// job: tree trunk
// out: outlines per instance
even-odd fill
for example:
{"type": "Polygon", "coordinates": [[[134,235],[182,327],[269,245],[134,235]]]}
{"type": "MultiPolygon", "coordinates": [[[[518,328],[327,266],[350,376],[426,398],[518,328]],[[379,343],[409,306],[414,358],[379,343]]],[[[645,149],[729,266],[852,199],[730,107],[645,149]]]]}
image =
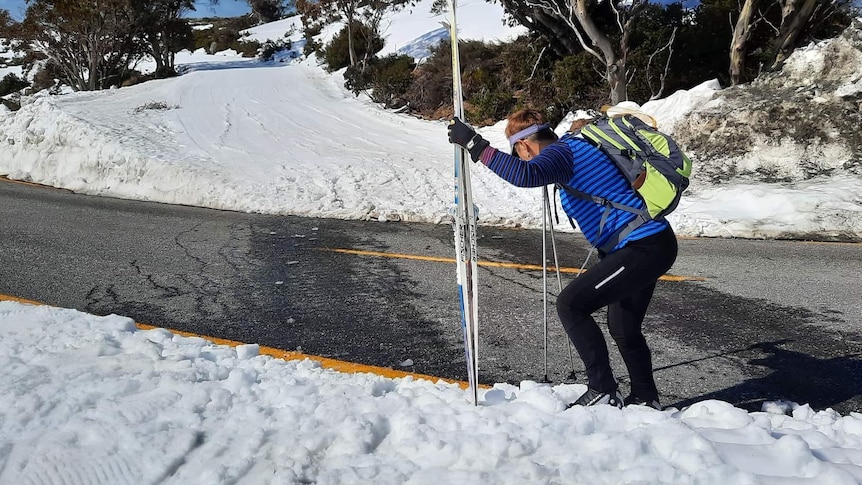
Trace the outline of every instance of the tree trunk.
{"type": "Polygon", "coordinates": [[[348,48],[349,52],[350,66],[352,67],[356,66],[357,62],[354,43],[354,37],[352,31],[352,27],[353,21],[350,17],[347,24],[348,38],[348,48]]]}
{"type": "Polygon", "coordinates": [[[611,103],[615,104],[626,99],[625,59],[617,56],[613,49],[611,41],[596,25],[587,12],[588,0],[573,0],[577,19],[594,46],[598,48],[601,54],[598,58],[606,65],[606,78],[609,83],[611,103]]]}
{"type": "Polygon", "coordinates": [[[157,77],[163,77],[166,70],[166,67],[164,61],[165,57],[162,48],[167,46],[162,46],[161,38],[158,33],[151,33],[148,38],[152,55],[156,64],[156,68],[155,72],[157,77]]]}
{"type": "Polygon", "coordinates": [[[783,11],[781,28],[775,43],[776,56],[771,66],[773,70],[780,68],[789,55],[793,52],[797,40],[801,32],[807,24],[819,0],[802,0],[801,8],[798,0],[788,0],[783,11]]]}
{"type": "Polygon", "coordinates": [[[747,52],[747,45],[751,32],[751,21],[757,4],[757,0],[745,0],[743,7],[733,32],[730,54],[730,76],[732,85],[736,85],[740,83],[742,79],[745,59],[747,52]]]}
{"type": "Polygon", "coordinates": [[[98,58],[98,54],[100,50],[98,45],[94,45],[89,48],[88,71],[87,91],[92,91],[96,90],[98,80],[100,76],[100,63],[98,58]]]}

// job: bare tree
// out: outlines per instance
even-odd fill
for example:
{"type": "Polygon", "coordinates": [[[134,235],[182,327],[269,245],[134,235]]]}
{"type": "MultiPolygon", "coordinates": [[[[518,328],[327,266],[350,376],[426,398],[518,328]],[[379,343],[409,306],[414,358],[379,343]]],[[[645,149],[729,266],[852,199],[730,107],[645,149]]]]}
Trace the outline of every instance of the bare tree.
{"type": "Polygon", "coordinates": [[[660,98],[664,91],[665,87],[665,82],[670,70],[671,61],[673,54],[673,44],[675,40],[677,31],[678,29],[675,27],[672,32],[667,44],[653,52],[649,57],[646,68],[647,73],[646,78],[651,94],[650,100],[654,100],[660,98]],[[657,92],[653,87],[652,82],[652,78],[650,74],[652,62],[664,50],[668,50],[668,53],[663,70],[659,75],[659,86],[657,92]]]}
{"type": "Polygon", "coordinates": [[[776,56],[772,64],[771,68],[776,69],[780,67],[795,47],[798,38],[801,32],[811,18],[818,4],[825,3],[821,0],[786,0],[783,5],[781,23],[778,35],[775,42],[775,48],[776,56]]]}
{"type": "Polygon", "coordinates": [[[163,77],[175,75],[175,53],[189,46],[193,39],[191,28],[186,20],[182,18],[183,14],[194,9],[194,0],[146,0],[133,3],[136,9],[135,13],[146,52],[153,57],[156,64],[156,77],[163,77]]]}
{"type": "Polygon", "coordinates": [[[348,39],[348,48],[350,64],[351,67],[356,66],[357,60],[353,29],[358,7],[360,4],[360,0],[333,0],[332,4],[335,8],[336,12],[340,14],[341,18],[346,24],[348,39]]]}
{"type": "Polygon", "coordinates": [[[285,7],[285,3],[281,0],[247,0],[253,14],[261,24],[271,22],[279,19],[284,15],[285,7]]]}
{"type": "Polygon", "coordinates": [[[381,24],[386,14],[408,2],[410,0],[321,0],[317,1],[297,1],[297,7],[304,17],[303,22],[320,19],[328,23],[340,21],[346,25],[349,61],[349,67],[355,67],[361,63],[365,63],[375,52],[372,46],[380,36],[381,24]],[[363,59],[359,59],[358,50],[362,51],[363,59]]]}
{"type": "Polygon", "coordinates": [[[43,53],[58,66],[63,75],[63,80],[76,90],[92,90],[105,88],[120,81],[128,71],[131,63],[141,56],[136,20],[130,0],[95,0],[79,1],[57,0],[33,0],[28,7],[26,17],[22,25],[22,33],[28,36],[35,48],[43,53]]]}
{"type": "Polygon", "coordinates": [[[760,60],[772,70],[779,69],[787,58],[800,43],[810,38],[815,32],[828,33],[833,28],[848,24],[850,18],[854,17],[852,2],[847,0],[759,0],[745,0],[733,29],[730,56],[730,66],[731,84],[736,84],[745,81],[745,61],[751,50],[749,44],[754,31],[760,23],[767,26],[772,35],[757,35],[762,39],[771,39],[771,49],[767,46],[763,51],[772,53],[772,57],[760,60]]]}
{"type": "MultiPolygon", "coordinates": [[[[257,20],[259,24],[268,23],[280,19],[288,9],[289,5],[293,4],[293,0],[246,0],[252,12],[251,13],[257,20]]],[[[209,4],[213,6],[218,5],[221,0],[209,0],[209,4]]]]}
{"type": "Polygon", "coordinates": [[[361,11],[362,22],[367,27],[367,31],[362,40],[364,43],[363,47],[364,57],[359,62],[364,70],[369,60],[375,53],[374,43],[381,37],[386,27],[382,25],[383,20],[387,14],[400,8],[407,0],[364,0],[361,11]]]}
{"type": "Polygon", "coordinates": [[[503,0],[504,5],[512,16],[530,29],[537,28],[567,48],[569,55],[574,54],[579,47],[593,56],[605,66],[604,76],[610,89],[610,101],[614,104],[627,99],[627,80],[626,61],[631,48],[630,41],[632,31],[640,14],[648,3],[648,0],[635,0],[616,4],[612,2],[608,3],[613,19],[614,34],[620,39],[616,46],[611,39],[611,32],[603,29],[593,18],[593,7],[597,5],[597,0],[503,0]]]}
{"type": "Polygon", "coordinates": [[[736,85],[740,83],[743,75],[744,64],[748,51],[748,44],[753,27],[753,19],[758,0],[745,0],[734,28],[731,42],[730,57],[730,76],[732,85],[736,85]]]}
{"type": "Polygon", "coordinates": [[[7,37],[7,31],[13,23],[11,16],[8,10],[0,9],[0,37],[7,37]]]}

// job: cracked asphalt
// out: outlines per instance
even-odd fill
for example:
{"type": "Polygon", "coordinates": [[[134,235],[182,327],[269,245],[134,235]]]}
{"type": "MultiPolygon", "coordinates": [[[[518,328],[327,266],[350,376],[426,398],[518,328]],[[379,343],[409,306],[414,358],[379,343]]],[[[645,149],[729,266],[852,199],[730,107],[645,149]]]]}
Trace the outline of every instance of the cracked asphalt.
{"type": "MultiPolygon", "coordinates": [[[[0,182],[0,293],[97,314],[123,314],[143,323],[339,359],[459,379],[465,376],[453,264],[337,253],[328,249],[339,248],[451,258],[452,234],[449,226],[333,220],[248,214],[86,196],[45,188],[0,182]]],[[[862,287],[858,273],[862,262],[862,245],[764,241],[683,239],[673,274],[704,277],[705,281],[660,282],[644,328],[653,349],[656,374],[664,405],[683,406],[702,399],[718,398],[755,411],[766,400],[785,399],[842,412],[862,412],[862,287]]],[[[484,267],[480,269],[480,380],[486,383],[549,379],[553,382],[582,382],[583,374],[554,313],[555,278],[551,278],[546,371],[541,272],[519,269],[484,267]]],[[[482,227],[479,244],[481,259],[541,265],[541,231],[482,227]]],[[[557,234],[561,266],[579,267],[588,249],[578,235],[557,234]]],[[[615,369],[625,392],[626,376],[611,343],[615,369]]]]}

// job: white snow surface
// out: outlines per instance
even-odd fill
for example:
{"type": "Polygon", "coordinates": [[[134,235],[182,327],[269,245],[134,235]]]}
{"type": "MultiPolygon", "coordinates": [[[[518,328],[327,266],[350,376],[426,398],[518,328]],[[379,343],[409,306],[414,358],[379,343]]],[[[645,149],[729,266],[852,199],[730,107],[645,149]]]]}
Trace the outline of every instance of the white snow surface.
{"type": "Polygon", "coordinates": [[[7,66],[18,54],[13,48],[13,47],[7,39],[0,37],[0,81],[9,74],[13,74],[19,77],[23,74],[21,66],[7,66]]]}
{"type": "MultiPolygon", "coordinates": [[[[447,143],[445,121],[426,121],[380,108],[363,95],[356,97],[344,89],[341,73],[327,74],[312,58],[293,62],[261,62],[225,53],[210,56],[200,51],[177,56],[183,76],[110,91],[53,96],[42,94],[26,99],[18,113],[0,112],[0,174],[84,193],[240,211],[333,218],[445,222],[452,202],[452,146],[447,143]]],[[[676,212],[669,217],[679,235],[762,238],[825,235],[862,239],[862,179],[841,175],[793,184],[760,184],[756,189],[770,204],[752,203],[750,186],[731,183],[714,188],[698,180],[696,159],[692,184],[676,212]]],[[[514,188],[478,164],[473,171],[474,194],[482,224],[533,227],[541,226],[540,190],[514,188]]],[[[429,0],[389,16],[385,52],[421,49],[443,18],[429,14],[429,0]]],[[[714,81],[645,104],[642,109],[657,118],[661,129],[672,134],[674,125],[693,107],[707,102],[720,86],[714,81]]],[[[458,7],[465,38],[505,39],[516,33],[502,24],[501,6],[474,0],[458,7]]],[[[260,40],[281,38],[300,22],[297,16],[248,30],[249,37],[260,40]]],[[[501,123],[478,130],[497,147],[508,150],[501,123]]],[[[769,154],[774,164],[796,165],[794,154],[769,154]]],[[[291,35],[296,50],[301,49],[301,31],[296,28],[291,35]]],[[[557,229],[570,230],[564,221],[557,229]]]]}
{"type": "Polygon", "coordinates": [[[201,339],[176,336],[165,330],[137,330],[132,320],[117,316],[98,317],[70,310],[0,301],[0,434],[0,484],[137,484],[148,483],[175,484],[449,484],[474,483],[519,484],[643,483],[658,484],[854,484],[862,482],[862,413],[839,414],[784,402],[767,403],[763,411],[750,413],[720,401],[702,401],[683,410],[630,406],[622,410],[608,406],[564,408],[586,388],[579,384],[553,386],[526,381],[517,386],[502,384],[481,391],[480,405],[475,407],[457,385],[411,378],[390,379],[367,373],[346,374],[324,369],[311,360],[286,361],[259,354],[257,345],[220,346],[201,339]]]}
{"type": "MultiPolygon", "coordinates": [[[[284,483],[365,484],[535,483],[812,484],[862,484],[862,414],[815,410],[804,404],[773,402],[753,414],[719,401],[705,401],[684,409],[564,407],[586,389],[583,385],[499,384],[482,392],[477,408],[457,385],[411,378],[390,379],[371,374],[346,374],[324,369],[312,361],[285,361],[259,354],[255,344],[231,348],[161,330],[137,330],[132,320],[118,316],[98,317],[70,310],[0,301],[0,484],[284,483]]],[[[85,193],[243,211],[323,217],[443,222],[452,203],[452,146],[447,143],[445,121],[425,121],[384,110],[343,90],[341,75],[325,73],[314,61],[263,63],[225,53],[212,56],[200,52],[180,54],[183,76],[115,90],[28,98],[19,112],[0,111],[0,174],[85,193]]],[[[671,219],[680,235],[763,237],[792,234],[862,235],[862,181],[842,175],[797,184],[721,185],[698,184],[695,172],[692,186],[671,219]]],[[[479,165],[474,167],[473,180],[481,223],[537,227],[541,220],[540,190],[513,188],[479,165]]],[[[420,54],[438,28],[424,1],[392,18],[386,50],[420,54]]],[[[666,132],[693,106],[707,102],[719,85],[707,83],[644,105],[666,132]]],[[[504,38],[506,31],[489,29],[500,19],[499,6],[476,2],[459,10],[465,25],[482,26],[476,38],[504,38]]],[[[258,40],[282,37],[295,18],[249,31],[258,40]]],[[[502,123],[479,130],[498,148],[507,149],[502,123]]],[[[775,163],[795,164],[792,155],[775,163]]]]}

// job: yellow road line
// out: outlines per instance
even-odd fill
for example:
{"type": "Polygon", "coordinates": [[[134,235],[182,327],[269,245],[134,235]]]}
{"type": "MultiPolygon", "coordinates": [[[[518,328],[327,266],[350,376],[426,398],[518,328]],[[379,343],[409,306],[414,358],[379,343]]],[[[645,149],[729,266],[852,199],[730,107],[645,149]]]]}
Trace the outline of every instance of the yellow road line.
{"type": "Polygon", "coordinates": [[[0,181],[5,182],[13,183],[23,185],[40,188],[52,189],[61,190],[68,190],[64,189],[60,189],[51,186],[30,182],[12,179],[10,179],[6,176],[0,174],[0,181]]]}
{"type": "Polygon", "coordinates": [[[45,305],[42,303],[37,301],[24,299],[9,295],[0,294],[0,301],[9,301],[26,304],[35,305],[45,305]]]}
{"type": "MultiPolygon", "coordinates": [[[[322,248],[321,250],[345,254],[413,260],[433,262],[450,263],[457,262],[454,258],[437,257],[418,255],[346,249],[342,248],[322,248]]],[[[515,263],[487,261],[479,261],[477,264],[482,267],[494,267],[524,270],[543,270],[542,266],[538,265],[515,263]]],[[[706,278],[693,276],[688,276],[665,274],[659,280],[676,282],[687,281],[706,281],[706,278]]],[[[559,267],[560,273],[575,274],[580,273],[580,268],[563,267],[559,267]]],[[[548,270],[552,272],[556,271],[555,266],[549,266],[548,270]]]]}
{"type": "MultiPolygon", "coordinates": [[[[428,380],[434,382],[440,381],[457,384],[465,390],[469,383],[460,381],[422,374],[402,371],[389,368],[354,363],[318,356],[263,346],[259,346],[259,353],[281,359],[288,360],[300,360],[309,359],[320,363],[322,367],[344,373],[369,373],[388,378],[400,378],[409,377],[428,380]]],[[[227,345],[233,347],[246,344],[246,343],[213,337],[167,328],[170,332],[181,336],[202,338],[218,345],[227,345]]],[[[50,306],[44,303],[8,295],[0,294],[0,301],[10,301],[27,304],[43,306],[50,306]]],[[[152,330],[160,327],[136,322],[137,328],[144,330],[152,330]]],[[[490,386],[481,385],[482,388],[489,388],[490,386]]]]}
{"type": "Polygon", "coordinates": [[[803,244],[814,245],[843,245],[858,246],[862,246],[862,243],[858,242],[842,241],[798,241],[803,244]]]}
{"type": "Polygon", "coordinates": [[[821,241],[815,240],[779,239],[749,238],[751,239],[739,238],[707,237],[706,236],[689,236],[677,235],[678,240],[719,240],[737,239],[741,241],[762,242],[779,242],[816,245],[841,245],[862,246],[862,242],[846,241],[833,241],[825,240],[821,241]]]}

